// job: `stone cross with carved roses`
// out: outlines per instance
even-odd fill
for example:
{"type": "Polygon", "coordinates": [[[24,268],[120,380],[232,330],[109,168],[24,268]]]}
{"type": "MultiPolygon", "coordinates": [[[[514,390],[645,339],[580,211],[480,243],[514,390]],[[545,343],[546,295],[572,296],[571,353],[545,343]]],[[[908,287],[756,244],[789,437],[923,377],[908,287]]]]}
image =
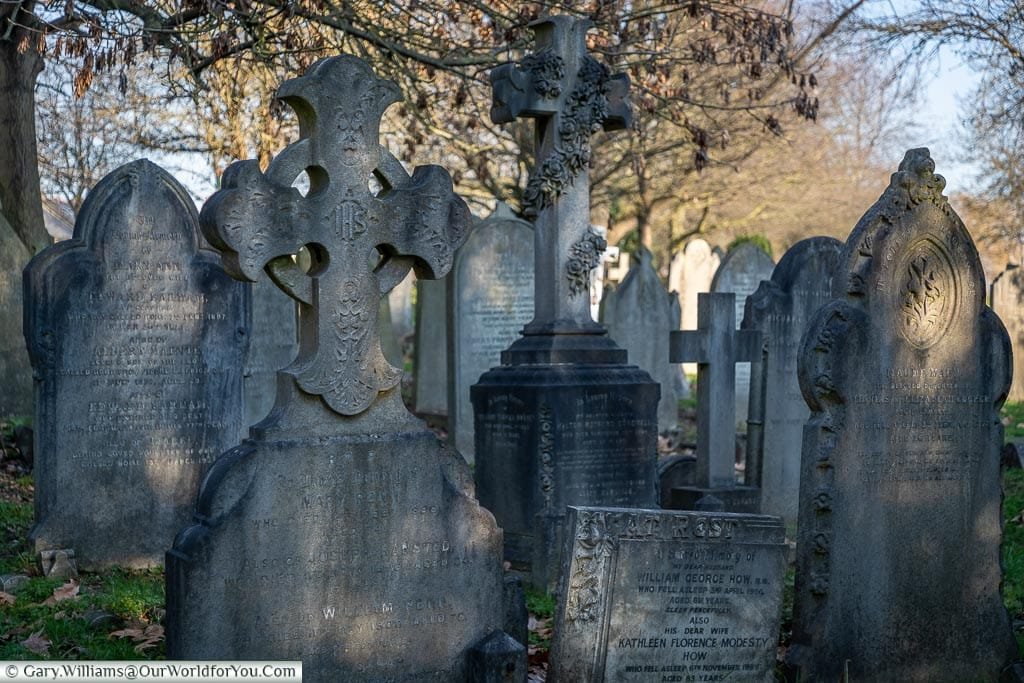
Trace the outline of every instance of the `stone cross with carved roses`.
{"type": "Polygon", "coordinates": [[[493,91],[492,121],[505,124],[519,117],[536,118],[536,161],[525,194],[525,210],[535,221],[535,318],[525,329],[525,334],[600,333],[604,328],[594,323],[590,315],[589,276],[606,246],[604,240],[590,229],[589,171],[591,134],[603,128],[609,130],[630,126],[629,79],[625,74],[611,76],[608,69],[586,53],[586,34],[592,22],[563,15],[538,20],[532,24],[536,38],[536,51],[517,63],[499,66],[490,73],[493,91]]]}
{"type": "Polygon", "coordinates": [[[279,287],[303,304],[299,357],[286,371],[302,391],[320,398],[337,413],[355,416],[368,408],[382,392],[399,383],[402,372],[388,363],[381,352],[377,320],[381,297],[402,280],[411,267],[424,278],[441,278],[452,266],[453,252],[467,237],[471,219],[467,205],[453,191],[449,174],[438,166],[417,167],[410,178],[399,162],[379,143],[379,121],[387,107],[401,98],[394,83],[378,78],[363,60],[345,55],[318,61],[302,77],[284,82],[277,95],[298,113],[301,139],[285,148],[262,173],[254,159],[235,163],[224,174],[221,188],[204,206],[201,217],[204,235],[222,254],[222,262],[233,277],[255,282],[264,268],[279,287]],[[299,270],[291,256],[305,246],[314,258],[308,275],[299,270]],[[305,197],[291,184],[305,170],[311,185],[305,197]],[[374,177],[382,189],[376,193],[369,188],[374,177]]]}

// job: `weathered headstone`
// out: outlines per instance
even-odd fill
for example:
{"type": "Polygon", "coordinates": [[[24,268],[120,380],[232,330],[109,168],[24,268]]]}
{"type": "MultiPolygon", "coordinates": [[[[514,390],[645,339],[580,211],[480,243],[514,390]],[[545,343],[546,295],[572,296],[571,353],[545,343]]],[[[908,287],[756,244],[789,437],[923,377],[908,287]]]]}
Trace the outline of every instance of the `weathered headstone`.
{"type": "Polygon", "coordinates": [[[787,251],[774,270],[770,280],[763,281],[757,291],[747,299],[742,328],[760,330],[767,348],[761,377],[764,382],[763,428],[759,459],[761,472],[751,474],[761,487],[761,513],[783,516],[787,522],[796,523],[800,470],[800,458],[803,428],[810,413],[800,391],[796,370],[799,345],[811,316],[831,298],[833,278],[839,267],[842,243],[832,237],[814,237],[800,241],[787,251]]]}
{"type": "Polygon", "coordinates": [[[506,205],[499,203],[494,214],[476,225],[469,238],[456,254],[452,273],[448,278],[448,415],[449,434],[456,448],[469,463],[475,462],[474,416],[469,389],[485,372],[500,364],[501,352],[516,340],[523,327],[530,319],[533,309],[534,270],[534,238],[532,225],[516,217],[506,205]]]}
{"type": "Polygon", "coordinates": [[[33,393],[32,370],[26,350],[22,332],[23,300],[21,274],[32,255],[4,218],[0,214],[0,378],[4,384],[0,394],[0,420],[10,417],[23,417],[31,415],[33,410],[33,393]]]}
{"type": "Polygon", "coordinates": [[[1013,350],[1013,382],[1007,399],[1011,401],[1024,401],[1024,274],[1019,266],[1010,263],[1006,269],[995,278],[991,286],[991,305],[1006,327],[1009,334],[1013,350]]]}
{"type": "MultiPolygon", "coordinates": [[[[729,251],[715,273],[711,286],[711,292],[723,293],[730,292],[736,295],[735,326],[739,327],[743,319],[747,297],[754,293],[762,281],[770,279],[775,263],[762,249],[752,242],[744,242],[729,251]]],[[[736,369],[735,414],[737,425],[741,431],[745,431],[748,411],[750,376],[750,364],[745,362],[739,364],[736,369]]]]}
{"type": "Polygon", "coordinates": [[[537,50],[518,63],[500,66],[491,72],[494,96],[491,118],[497,123],[508,123],[521,116],[537,118],[537,161],[524,192],[527,214],[535,217],[535,281],[534,318],[523,328],[523,336],[502,353],[501,366],[486,372],[471,390],[475,423],[476,463],[474,473],[481,502],[494,513],[505,533],[506,559],[531,568],[530,581],[537,586],[554,586],[566,505],[657,506],[657,406],[659,387],[646,372],[627,364],[626,354],[590,316],[590,272],[599,262],[606,243],[591,229],[589,203],[590,134],[596,129],[623,127],[630,122],[627,76],[612,76],[606,67],[586,53],[587,21],[562,15],[534,22],[537,50]]]}
{"type": "Polygon", "coordinates": [[[559,586],[559,596],[548,678],[553,683],[620,681],[773,681],[786,565],[785,530],[778,518],[755,515],[579,507],[571,510],[559,586]]]}
{"type": "Polygon", "coordinates": [[[676,388],[679,383],[679,368],[669,361],[669,333],[678,329],[679,320],[673,309],[673,303],[677,301],[676,295],[665,290],[652,264],[652,254],[642,247],[639,259],[619,286],[605,294],[602,310],[602,321],[608,329],[609,336],[621,347],[627,350],[630,361],[647,371],[661,387],[658,415],[659,430],[668,430],[678,422],[678,408],[676,388]]]}
{"type": "Polygon", "coordinates": [[[736,363],[753,360],[761,355],[762,335],[758,330],[735,330],[735,296],[730,293],[701,293],[698,297],[698,330],[672,332],[670,336],[670,358],[673,362],[696,361],[698,365],[697,392],[698,429],[695,486],[673,489],[672,508],[693,510],[702,497],[712,495],[723,501],[726,510],[733,512],[757,512],[759,508],[759,495],[750,471],[746,472],[745,485],[737,486],[735,476],[736,443],[734,409],[736,363]]]}
{"type": "Polygon", "coordinates": [[[273,407],[277,389],[277,371],[293,361],[298,351],[295,302],[267,279],[261,279],[252,285],[252,328],[250,348],[246,365],[244,391],[246,425],[252,425],[263,419],[273,407]]]}
{"type": "Polygon", "coordinates": [[[995,681],[1019,657],[1001,592],[1000,406],[1010,383],[1010,343],[1004,327],[984,302],[984,274],[970,235],[941,192],[945,185],[926,149],[910,150],[881,197],[858,223],[845,244],[841,280],[845,294],[817,311],[802,342],[798,368],[800,385],[813,413],[804,430],[793,635],[788,655],[802,680],[947,681],[995,681]]]}
{"type": "Polygon", "coordinates": [[[212,251],[202,249],[196,210],[184,189],[165,171],[145,160],[125,165],[105,177],[90,193],[76,221],[74,237],[38,253],[25,269],[25,338],[36,375],[35,452],[36,522],[30,534],[38,550],[72,549],[79,568],[92,569],[108,565],[159,566],[176,531],[189,520],[201,479],[219,451],[237,443],[245,428],[241,377],[250,334],[246,314],[248,287],[227,277],[212,251]]]}
{"type": "Polygon", "coordinates": [[[364,61],[345,55],[316,62],[305,76],[283,83],[278,95],[298,112],[303,138],[280,153],[262,174],[256,161],[234,163],[202,213],[203,229],[234,277],[254,280],[265,267],[300,306],[300,360],[282,372],[277,406],[246,441],[217,459],[199,495],[195,525],[181,531],[167,559],[167,656],[183,659],[302,659],[305,681],[458,681],[490,660],[515,664],[516,643],[492,640],[504,621],[501,533],[492,516],[473,499],[471,476],[465,463],[404,408],[399,391],[401,372],[382,356],[377,321],[380,299],[414,267],[419,277],[441,277],[450,269],[454,250],[470,229],[470,214],[445,171],[435,166],[417,168],[411,177],[378,141],[379,117],[400,96],[394,83],[377,78],[364,61]],[[310,278],[298,271],[288,254],[309,243],[318,245],[310,278]],[[289,185],[297,172],[305,168],[318,168],[314,186],[305,198],[289,185]],[[389,191],[375,196],[366,185],[373,173],[389,191]],[[366,255],[381,245],[381,262],[373,269],[366,255]]]}
{"type": "Polygon", "coordinates": [[[417,291],[415,311],[415,337],[413,359],[414,383],[414,404],[416,412],[421,415],[444,416],[448,414],[448,341],[447,328],[448,309],[446,300],[449,275],[439,280],[416,280],[417,291]]]}
{"type": "MultiPolygon", "coordinates": [[[[688,242],[683,251],[677,253],[670,262],[669,281],[669,289],[676,292],[680,303],[681,315],[681,330],[697,330],[698,294],[711,291],[711,284],[721,260],[718,254],[713,252],[709,244],[705,240],[697,238],[688,242]]],[[[686,374],[696,374],[697,368],[695,363],[685,363],[681,366],[686,374]]]]}

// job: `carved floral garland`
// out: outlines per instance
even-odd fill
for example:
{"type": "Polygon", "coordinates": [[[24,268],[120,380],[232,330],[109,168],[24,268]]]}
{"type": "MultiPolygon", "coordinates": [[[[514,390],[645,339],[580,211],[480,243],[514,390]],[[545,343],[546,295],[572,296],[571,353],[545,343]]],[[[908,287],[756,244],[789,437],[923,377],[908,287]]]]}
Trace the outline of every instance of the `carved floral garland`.
{"type": "MultiPolygon", "coordinates": [[[[608,68],[593,58],[586,56],[577,76],[577,85],[566,99],[565,109],[560,118],[557,131],[557,138],[554,151],[540,163],[530,178],[524,196],[524,202],[528,213],[535,214],[548,207],[572,184],[580,172],[589,165],[591,156],[590,136],[600,128],[609,116],[608,94],[608,82],[610,75],[608,68]]],[[[546,79],[541,81],[541,87],[551,91],[546,79]]]]}

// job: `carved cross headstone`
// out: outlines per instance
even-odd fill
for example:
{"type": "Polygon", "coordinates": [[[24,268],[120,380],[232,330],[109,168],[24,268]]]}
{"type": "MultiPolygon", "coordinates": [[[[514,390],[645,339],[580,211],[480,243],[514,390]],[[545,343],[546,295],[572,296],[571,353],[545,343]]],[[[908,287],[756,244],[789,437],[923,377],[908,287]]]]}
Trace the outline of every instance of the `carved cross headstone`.
{"type": "Polygon", "coordinates": [[[524,329],[525,334],[602,333],[603,329],[592,320],[589,305],[589,273],[598,263],[606,241],[590,229],[589,174],[590,136],[599,129],[611,130],[629,126],[632,115],[628,99],[629,79],[625,74],[610,75],[608,68],[586,53],[586,34],[592,22],[563,15],[546,18],[533,23],[537,50],[515,65],[502,65],[491,72],[494,101],[490,116],[495,123],[508,123],[519,117],[536,118],[536,162],[524,195],[526,215],[535,217],[535,318],[524,329]]]}
{"type": "Polygon", "coordinates": [[[675,363],[695,361],[698,365],[698,423],[696,485],[702,489],[729,489],[735,487],[734,465],[735,459],[735,424],[734,399],[736,363],[760,359],[762,336],[758,330],[735,330],[735,295],[730,293],[699,293],[698,298],[698,330],[673,331],[670,336],[670,360],[675,363]]]}
{"type": "Polygon", "coordinates": [[[439,166],[418,167],[411,178],[400,164],[378,141],[380,118],[387,107],[401,98],[397,85],[377,78],[359,59],[343,57],[334,62],[322,61],[306,75],[283,83],[278,96],[297,110],[303,138],[280,153],[263,174],[256,160],[237,162],[225,173],[221,190],[205,205],[201,217],[205,236],[221,251],[226,269],[237,278],[255,281],[265,267],[280,287],[304,305],[309,316],[300,332],[300,357],[289,371],[303,392],[321,397],[332,410],[343,415],[356,415],[370,406],[380,392],[398,385],[402,373],[382,356],[377,320],[381,297],[401,282],[412,266],[420,277],[435,279],[450,270],[454,251],[467,236],[471,217],[465,203],[453,193],[451,179],[439,166]],[[306,245],[314,259],[308,279],[290,256],[306,245]],[[290,185],[305,170],[311,185],[306,197],[290,185]],[[343,77],[349,90],[343,99],[330,89],[343,77]],[[372,177],[384,187],[375,195],[368,187],[372,177]]]}
{"type": "Polygon", "coordinates": [[[417,168],[411,177],[378,142],[378,124],[386,107],[399,98],[395,84],[377,78],[361,59],[345,56],[319,61],[305,76],[282,84],[278,94],[298,112],[302,138],[285,149],[262,174],[255,160],[236,163],[226,171],[222,189],[203,208],[203,228],[234,276],[254,280],[265,267],[279,286],[301,302],[300,353],[279,378],[278,405],[241,445],[218,458],[199,495],[194,526],[181,531],[167,559],[168,654],[185,659],[302,659],[307,681],[466,680],[470,668],[490,661],[525,669],[525,649],[506,638],[493,639],[502,628],[504,612],[500,528],[472,496],[471,474],[465,462],[404,408],[397,386],[400,374],[382,355],[377,328],[381,297],[414,267],[420,277],[443,277],[470,227],[470,214],[444,170],[435,166],[417,168]],[[295,267],[290,255],[304,245],[314,257],[307,275],[295,267]],[[306,197],[291,187],[292,180],[304,169],[312,182],[306,197]],[[378,194],[367,188],[372,176],[384,187],[378,194]]]}

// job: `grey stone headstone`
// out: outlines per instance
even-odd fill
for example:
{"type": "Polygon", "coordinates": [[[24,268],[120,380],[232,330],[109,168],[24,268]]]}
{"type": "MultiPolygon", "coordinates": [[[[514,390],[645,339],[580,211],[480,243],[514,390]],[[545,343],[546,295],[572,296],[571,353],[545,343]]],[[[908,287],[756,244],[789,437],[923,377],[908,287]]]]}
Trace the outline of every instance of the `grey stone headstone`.
{"type": "Polygon", "coordinates": [[[296,309],[295,301],[279,289],[266,277],[252,284],[252,328],[250,348],[245,375],[245,403],[246,425],[252,425],[263,419],[273,407],[277,389],[277,372],[293,361],[298,351],[296,309]]]}
{"type": "Polygon", "coordinates": [[[804,425],[810,413],[800,391],[796,370],[799,345],[810,319],[817,310],[831,299],[833,277],[839,268],[842,243],[832,237],[814,237],[800,241],[787,251],[774,270],[770,280],[763,281],[757,291],[747,299],[742,328],[761,330],[767,348],[764,369],[765,390],[761,468],[761,513],[782,516],[789,523],[795,523],[798,505],[801,445],[804,425]]]}
{"type": "MultiPolygon", "coordinates": [[[[668,289],[676,292],[680,303],[681,317],[681,330],[697,330],[697,306],[698,294],[710,292],[712,281],[720,263],[720,258],[703,238],[689,241],[683,251],[676,253],[670,264],[668,289]]],[[[684,363],[682,367],[685,373],[693,375],[698,371],[695,363],[684,363]]]]}
{"type": "Polygon", "coordinates": [[[670,505],[676,509],[693,509],[697,501],[710,492],[725,502],[726,509],[732,512],[759,512],[759,495],[750,472],[746,471],[745,486],[737,486],[735,476],[736,446],[734,408],[735,375],[737,363],[760,358],[762,349],[762,335],[758,330],[734,330],[734,293],[701,293],[698,298],[699,313],[698,330],[672,332],[670,336],[670,358],[673,362],[696,361],[698,366],[697,391],[697,455],[694,487],[673,488],[670,505]]]}
{"type": "Polygon", "coordinates": [[[608,329],[609,336],[621,347],[627,350],[629,361],[647,371],[662,387],[658,410],[659,431],[668,430],[678,422],[678,402],[676,390],[679,380],[679,367],[669,362],[669,334],[678,328],[678,318],[674,314],[672,303],[677,297],[665,290],[652,264],[652,254],[643,248],[639,259],[619,286],[605,294],[602,306],[602,321],[608,329]]]}
{"type": "Polygon", "coordinates": [[[470,399],[470,388],[488,370],[500,364],[501,352],[513,343],[533,314],[534,297],[534,233],[530,223],[518,219],[502,204],[495,214],[477,224],[469,238],[457,253],[452,272],[448,279],[448,361],[449,375],[448,422],[450,437],[456,448],[469,463],[475,460],[473,404],[470,399]]]}
{"type": "Polygon", "coordinates": [[[26,350],[22,330],[23,310],[22,271],[30,259],[31,254],[2,216],[0,216],[0,380],[4,384],[0,394],[0,419],[17,416],[22,417],[31,415],[33,410],[33,391],[32,370],[26,350]]]}
{"type": "Polygon", "coordinates": [[[413,368],[414,374],[414,404],[416,413],[439,416],[448,415],[448,389],[447,282],[449,275],[440,280],[417,280],[417,286],[415,335],[413,368]]]}
{"type": "MultiPolygon", "coordinates": [[[[735,324],[738,328],[742,321],[747,297],[755,292],[762,281],[770,279],[775,264],[763,250],[751,242],[744,242],[728,252],[716,272],[711,287],[712,292],[720,293],[733,292],[736,296],[735,324]]],[[[750,379],[750,363],[740,363],[736,369],[735,413],[737,425],[741,431],[745,431],[748,410],[750,379]]]]}
{"type": "Polygon", "coordinates": [[[804,429],[793,634],[788,655],[801,680],[931,681],[995,681],[1019,657],[1001,592],[1000,405],[1010,382],[1010,344],[1005,328],[985,303],[984,273],[971,236],[942,193],[945,183],[925,149],[910,150],[879,200],[858,223],[845,243],[840,280],[844,294],[815,313],[801,345],[798,368],[800,385],[813,414],[804,429]]]}
{"type": "Polygon", "coordinates": [[[471,225],[471,215],[443,168],[417,167],[411,177],[379,141],[379,118],[399,98],[396,84],[378,78],[363,60],[343,55],[319,61],[302,77],[284,82],[277,94],[296,108],[303,137],[280,152],[263,173],[256,161],[235,162],[225,173],[221,189],[204,206],[201,225],[233,277],[253,280],[269,267],[279,285],[300,303],[300,360],[281,372],[277,403],[267,419],[251,429],[249,438],[217,459],[198,496],[194,524],[180,532],[167,558],[167,652],[171,658],[302,660],[307,683],[391,681],[452,682],[508,664],[516,653],[487,638],[502,630],[505,614],[500,528],[473,497],[471,474],[464,461],[405,409],[400,393],[401,372],[383,356],[377,319],[387,292],[413,268],[421,278],[443,277],[471,225]],[[319,168],[320,186],[303,196],[290,187],[296,168],[319,168]],[[306,243],[319,245],[309,277],[298,271],[289,254],[306,243]],[[390,191],[376,196],[366,185],[371,174],[386,179],[390,191]],[[380,245],[383,257],[374,268],[365,256],[380,245]]]}
{"type": "Polygon", "coordinates": [[[229,278],[211,251],[202,248],[195,208],[184,189],[165,171],[145,160],[123,166],[106,177],[91,191],[76,221],[74,237],[38,253],[25,270],[25,337],[36,376],[35,449],[36,521],[31,533],[37,549],[73,549],[79,566],[86,570],[108,565],[159,566],[175,532],[189,520],[201,479],[218,453],[239,441],[244,429],[242,370],[249,337],[248,287],[229,278]]]}
{"type": "Polygon", "coordinates": [[[570,507],[569,530],[560,576],[558,602],[548,678],[553,683],[584,681],[773,681],[786,562],[785,530],[778,518],[715,512],[676,512],[652,510],[570,507]]]}
{"type": "Polygon", "coordinates": [[[1019,266],[1011,264],[994,279],[991,288],[991,306],[999,316],[1009,333],[1013,351],[1013,381],[1008,398],[1011,401],[1024,401],[1024,274],[1019,266]]]}

